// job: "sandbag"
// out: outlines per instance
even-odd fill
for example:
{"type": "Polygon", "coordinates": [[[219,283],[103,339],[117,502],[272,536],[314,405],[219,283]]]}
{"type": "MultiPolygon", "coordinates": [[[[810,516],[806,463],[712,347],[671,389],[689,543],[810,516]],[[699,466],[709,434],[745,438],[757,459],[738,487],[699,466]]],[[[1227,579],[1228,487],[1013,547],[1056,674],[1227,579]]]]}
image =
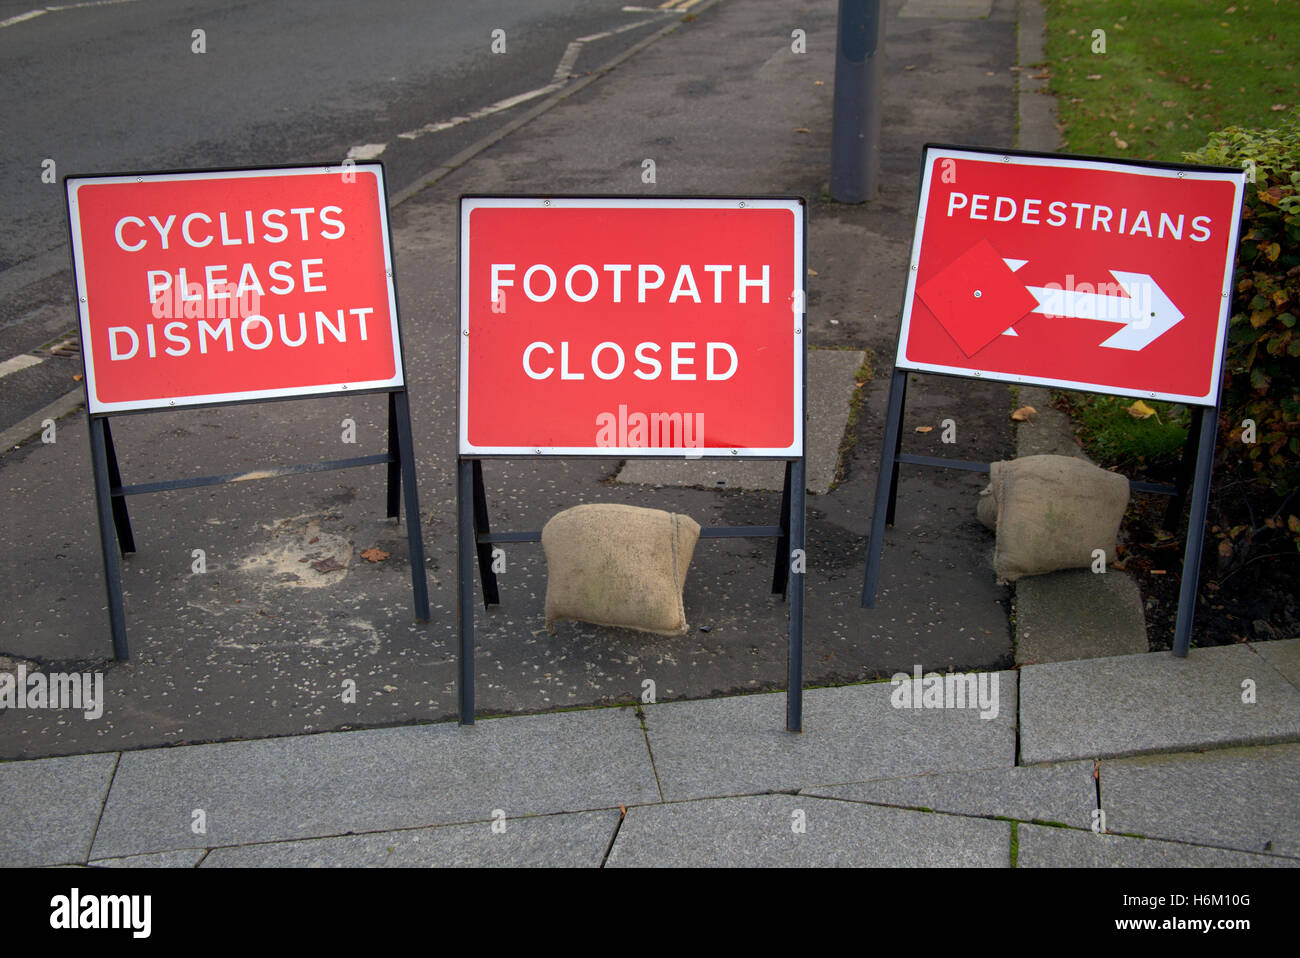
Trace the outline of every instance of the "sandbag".
{"type": "Polygon", "coordinates": [[[682,593],[700,528],[690,517],[665,511],[618,504],[587,504],[568,509],[553,516],[542,529],[542,542],[547,564],[546,625],[551,634],[556,621],[581,621],[599,625],[628,628],[661,635],[681,635],[688,631],[682,593]]]}
{"type": "Polygon", "coordinates": [[[982,493],[976,510],[980,520],[997,532],[993,566],[1000,582],[1013,582],[1021,577],[1065,569],[1091,567],[1094,549],[1104,550],[1106,562],[1114,560],[1119,529],[1129,500],[1129,482],[1124,476],[1105,470],[1077,457],[1041,455],[990,464],[991,486],[982,493]]]}

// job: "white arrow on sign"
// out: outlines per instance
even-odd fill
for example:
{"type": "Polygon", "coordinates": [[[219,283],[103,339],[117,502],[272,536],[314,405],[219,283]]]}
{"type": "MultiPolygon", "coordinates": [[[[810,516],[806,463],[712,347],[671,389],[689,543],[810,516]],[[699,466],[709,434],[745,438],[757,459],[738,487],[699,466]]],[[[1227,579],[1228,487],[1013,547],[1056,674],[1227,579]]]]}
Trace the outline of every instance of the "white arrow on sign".
{"type": "MultiPolygon", "coordinates": [[[[1106,347],[1136,351],[1144,348],[1180,322],[1185,317],[1150,275],[1112,270],[1111,274],[1117,282],[1113,291],[1124,295],[1093,292],[1090,284],[1084,284],[1090,291],[1082,291],[1077,288],[1025,287],[1039,302],[1032,311],[1050,316],[1086,319],[1120,323],[1124,327],[1099,345],[1106,347]]],[[[1103,289],[1111,284],[1100,284],[1103,289]]]]}

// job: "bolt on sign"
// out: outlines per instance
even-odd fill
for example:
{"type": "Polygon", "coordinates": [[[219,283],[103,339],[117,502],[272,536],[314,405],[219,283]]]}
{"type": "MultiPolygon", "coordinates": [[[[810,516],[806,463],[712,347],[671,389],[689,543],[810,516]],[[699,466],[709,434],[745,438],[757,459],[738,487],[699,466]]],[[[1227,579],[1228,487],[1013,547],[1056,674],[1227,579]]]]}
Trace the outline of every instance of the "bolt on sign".
{"type": "Polygon", "coordinates": [[[1216,405],[1243,187],[1241,172],[928,146],[924,155],[919,207],[896,361],[898,368],[1208,405],[1216,405]]]}
{"type": "Polygon", "coordinates": [[[105,413],[402,387],[403,375],[382,169],[377,163],[342,167],[311,167],[78,177],[67,180],[68,203],[90,413],[105,413]]]}
{"type": "Polygon", "coordinates": [[[780,199],[468,197],[461,203],[460,453],[466,455],[764,456],[790,458],[802,455],[804,215],[801,200],[780,199]]]}

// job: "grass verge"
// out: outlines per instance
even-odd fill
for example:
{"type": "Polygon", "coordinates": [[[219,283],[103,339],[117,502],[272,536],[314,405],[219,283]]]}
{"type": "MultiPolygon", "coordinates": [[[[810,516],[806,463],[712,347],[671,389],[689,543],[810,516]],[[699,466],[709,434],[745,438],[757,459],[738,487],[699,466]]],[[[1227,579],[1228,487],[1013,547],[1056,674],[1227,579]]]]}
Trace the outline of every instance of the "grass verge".
{"type": "Polygon", "coordinates": [[[1046,67],[1050,89],[1058,98],[1063,140],[1069,152],[1171,161],[1181,160],[1181,153],[1201,148],[1212,131],[1231,125],[1261,129],[1275,124],[1278,113],[1300,102],[1300,68],[1296,62],[1296,38],[1300,36],[1300,4],[1290,0],[1046,0],[1047,20],[1046,67]]]}

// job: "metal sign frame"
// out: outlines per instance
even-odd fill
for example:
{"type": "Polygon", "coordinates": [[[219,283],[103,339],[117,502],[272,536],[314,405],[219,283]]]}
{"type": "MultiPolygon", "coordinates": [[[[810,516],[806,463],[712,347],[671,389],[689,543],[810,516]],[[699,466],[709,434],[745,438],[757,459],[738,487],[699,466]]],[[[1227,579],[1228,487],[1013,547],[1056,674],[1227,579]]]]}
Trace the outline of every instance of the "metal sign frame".
{"type": "MultiPolygon", "coordinates": [[[[1229,257],[1221,301],[1213,393],[1207,402],[1197,403],[1183,400],[1193,411],[1175,485],[1130,481],[1130,491],[1171,496],[1163,524],[1168,530],[1176,526],[1190,490],[1191,500],[1186,533],[1173,654],[1183,658],[1189,651],[1208,504],[1228,330],[1243,190],[1237,189],[1236,212],[1229,239],[1229,257]]],[[[860,605],[872,609],[876,600],[885,526],[894,524],[900,463],[989,473],[989,463],[901,453],[902,427],[908,376],[923,373],[964,378],[982,378],[1013,383],[1030,381],[1011,376],[897,364],[903,348],[904,319],[910,312],[916,281],[915,270],[910,270],[900,317],[900,333],[888,397],[880,465],[860,605]]],[[[917,211],[923,212],[930,151],[957,151],[1001,157],[1013,156],[1044,160],[1087,162],[1202,173],[1244,175],[1241,169],[1120,160],[1037,152],[928,144],[922,150],[922,174],[918,183],[917,211]]],[[[919,218],[908,262],[914,264],[919,253],[922,223],[919,218]]],[[[1129,395],[1102,388],[1074,385],[1067,388],[1106,395],[1129,395]]]]}
{"type": "MultiPolygon", "coordinates": [[[[799,204],[798,262],[795,277],[803,296],[792,316],[797,337],[795,390],[798,454],[744,450],[739,457],[728,450],[705,451],[697,448],[670,455],[660,447],[639,454],[639,459],[725,459],[747,458],[785,461],[780,517],[775,525],[701,527],[700,539],[756,537],[777,539],[771,591],[789,600],[786,728],[793,733],[802,731],[804,565],[794,563],[794,553],[805,549],[806,509],[806,350],[807,204],[805,198],[789,196],[703,196],[549,195],[465,194],[460,197],[457,254],[459,329],[464,330],[469,302],[465,284],[467,237],[464,212],[465,200],[499,199],[506,201],[620,201],[632,206],[647,201],[727,202],[780,201],[799,204]]],[[[458,533],[458,712],[460,725],[475,724],[475,603],[474,568],[477,563],[485,609],[500,603],[497,578],[491,567],[494,543],[541,542],[541,530],[492,532],[481,467],[483,459],[551,458],[624,459],[630,455],[624,448],[606,452],[533,449],[529,454],[468,452],[463,445],[465,421],[465,336],[458,334],[458,440],[457,475],[458,533]]]]}
{"type": "MultiPolygon", "coordinates": [[[[357,389],[312,387],[299,390],[275,390],[234,398],[197,397],[180,401],[180,409],[214,408],[260,402],[316,398],[326,395],[367,395],[383,393],[388,396],[388,452],[380,454],[219,475],[190,477],[124,485],[110,426],[111,416],[173,411],[173,405],[148,402],[121,409],[116,403],[97,410],[92,391],[88,350],[82,350],[92,468],[114,656],[119,660],[129,659],[129,653],[119,560],[136,549],[125,496],[381,464],[387,464],[387,516],[397,519],[405,502],[415,618],[422,623],[429,620],[428,594],[405,369],[405,355],[400,326],[391,231],[389,227],[386,182],[381,163],[367,163],[377,169],[384,248],[391,300],[397,384],[357,389]]],[[[297,165],[70,175],[63,177],[68,220],[71,266],[78,297],[79,326],[84,336],[89,330],[89,304],[86,299],[77,217],[72,209],[73,183],[80,181],[108,181],[131,177],[143,179],[218,178],[224,175],[274,174],[281,171],[337,175],[346,174],[351,167],[297,165]]]]}

